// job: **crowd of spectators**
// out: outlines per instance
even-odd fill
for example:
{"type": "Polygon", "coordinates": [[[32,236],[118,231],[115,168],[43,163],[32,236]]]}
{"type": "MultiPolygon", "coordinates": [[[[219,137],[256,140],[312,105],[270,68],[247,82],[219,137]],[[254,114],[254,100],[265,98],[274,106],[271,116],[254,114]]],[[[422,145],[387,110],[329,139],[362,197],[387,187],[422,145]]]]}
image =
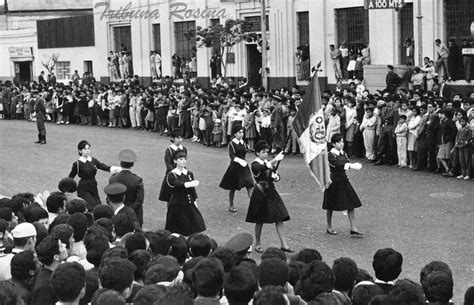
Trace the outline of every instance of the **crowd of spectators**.
{"type": "MultiPolygon", "coordinates": [[[[135,229],[130,219],[114,212],[115,207],[100,205],[89,213],[83,200],[74,196],[74,180],[65,177],[57,186],[61,191],[51,193],[48,197],[35,197],[27,192],[0,199],[0,303],[4,305],[17,304],[93,304],[102,305],[119,304],[154,305],[181,304],[278,305],[295,304],[356,305],[383,304],[392,305],[453,304],[453,274],[447,263],[440,261],[427,262],[420,270],[420,279],[399,278],[403,268],[403,255],[392,248],[378,249],[373,255],[372,264],[373,270],[361,270],[351,257],[323,258],[317,249],[304,248],[289,258],[280,248],[268,247],[259,258],[253,255],[251,246],[253,242],[251,234],[241,233],[220,245],[207,234],[199,233],[186,237],[163,230],[150,231],[135,229]]],[[[464,304],[474,304],[474,286],[466,290],[464,304]]]]}
{"type": "MultiPolygon", "coordinates": [[[[207,146],[225,147],[230,138],[233,124],[241,124],[245,129],[244,138],[250,150],[258,140],[263,139],[272,145],[272,152],[281,151],[296,154],[301,153],[296,133],[292,129],[292,124],[303,98],[304,92],[297,86],[266,91],[262,88],[247,85],[247,79],[222,78],[212,79],[210,89],[188,80],[178,83],[167,77],[148,86],[141,85],[138,76],[119,82],[112,82],[107,85],[97,83],[91,75],[80,84],[78,80],[67,84],[42,84],[34,82],[20,86],[7,81],[2,87],[2,118],[10,119],[35,120],[34,105],[37,99],[44,99],[48,122],[59,124],[97,125],[112,128],[130,128],[167,135],[170,130],[180,127],[183,137],[207,146]]],[[[364,79],[360,77],[346,87],[339,82],[334,90],[323,91],[322,100],[326,121],[326,133],[328,141],[334,133],[341,133],[345,141],[345,150],[350,157],[363,157],[377,165],[384,164],[436,172],[448,177],[456,177],[468,180],[472,176],[472,131],[474,127],[474,91],[464,97],[443,80],[440,84],[435,77],[431,88],[427,89],[425,78],[423,86],[415,86],[410,82],[402,86],[404,77],[398,76],[389,64],[386,89],[372,92],[365,88],[364,79]]]]}

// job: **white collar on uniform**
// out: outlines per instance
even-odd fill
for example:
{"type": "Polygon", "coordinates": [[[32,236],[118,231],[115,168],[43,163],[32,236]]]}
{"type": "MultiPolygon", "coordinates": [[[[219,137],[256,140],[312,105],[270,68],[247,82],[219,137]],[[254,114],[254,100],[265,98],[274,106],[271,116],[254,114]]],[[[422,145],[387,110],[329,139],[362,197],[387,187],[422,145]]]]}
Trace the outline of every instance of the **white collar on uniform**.
{"type": "Polygon", "coordinates": [[[342,150],[340,151],[334,148],[332,148],[330,152],[338,156],[343,154],[343,151],[342,150]]]}
{"type": "Polygon", "coordinates": [[[86,158],[82,156],[80,156],[79,158],[79,162],[80,161],[84,163],[88,162],[87,161],[91,162],[92,161],[92,157],[90,156],[89,156],[86,158]]]}
{"type": "Polygon", "coordinates": [[[266,165],[268,168],[272,168],[272,167],[271,163],[267,160],[263,160],[257,157],[254,161],[255,162],[256,162],[262,165],[266,165]]]}
{"type": "Polygon", "coordinates": [[[173,143],[169,146],[174,150],[181,149],[182,151],[183,147],[181,144],[178,146],[173,143]]]}
{"type": "Polygon", "coordinates": [[[236,144],[244,144],[244,142],[245,141],[241,140],[240,141],[235,138],[231,140],[233,141],[231,142],[234,142],[236,144]]]}
{"type": "Polygon", "coordinates": [[[187,175],[188,172],[186,168],[185,168],[181,171],[177,168],[176,168],[171,171],[178,175],[185,174],[183,175],[187,175]]]}

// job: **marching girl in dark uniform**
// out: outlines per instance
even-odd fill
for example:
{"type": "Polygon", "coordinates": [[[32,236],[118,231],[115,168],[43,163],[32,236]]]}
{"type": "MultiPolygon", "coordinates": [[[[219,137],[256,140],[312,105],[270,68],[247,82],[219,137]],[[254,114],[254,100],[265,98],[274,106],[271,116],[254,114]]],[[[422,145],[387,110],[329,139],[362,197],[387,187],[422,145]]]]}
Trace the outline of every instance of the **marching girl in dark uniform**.
{"type": "Polygon", "coordinates": [[[355,215],[355,208],[361,207],[361,202],[355,191],[349,181],[345,171],[348,169],[361,169],[362,165],[359,163],[350,163],[346,153],[342,150],[344,146],[344,142],[341,134],[334,134],[331,138],[331,144],[333,147],[328,154],[329,167],[331,172],[330,177],[332,182],[324,192],[323,209],[326,210],[327,222],[327,233],[331,235],[335,235],[339,234],[332,228],[332,219],[333,211],[342,211],[347,210],[350,224],[350,235],[354,237],[361,237],[363,234],[359,232],[354,223],[355,215]]]}
{"type": "Polygon", "coordinates": [[[233,213],[237,212],[234,206],[234,201],[235,191],[243,188],[244,186],[247,190],[249,198],[250,197],[252,189],[254,183],[250,171],[248,164],[245,160],[245,156],[248,150],[247,144],[243,141],[244,131],[242,125],[237,124],[232,127],[232,135],[235,137],[228,143],[228,148],[231,161],[219,185],[222,189],[229,190],[229,212],[233,213]]]}
{"type": "Polygon", "coordinates": [[[72,168],[69,174],[69,178],[75,178],[76,174],[80,178],[77,189],[77,195],[86,201],[88,210],[92,211],[97,205],[102,204],[98,193],[97,184],[95,177],[98,169],[109,172],[114,173],[120,172],[121,168],[117,166],[109,166],[90,156],[90,151],[91,145],[85,140],[83,140],[78,143],[77,149],[80,157],[77,161],[73,163],[72,168]]]}
{"type": "Polygon", "coordinates": [[[183,151],[187,154],[187,149],[182,145],[183,139],[181,135],[181,129],[175,129],[170,132],[170,135],[172,144],[165,150],[164,161],[165,161],[166,171],[162,184],[159,196],[159,200],[162,201],[168,202],[170,197],[170,189],[166,181],[168,173],[174,169],[176,165],[173,159],[174,154],[179,151],[183,151]]]}
{"type": "Polygon", "coordinates": [[[202,216],[196,205],[197,194],[195,188],[199,185],[199,181],[194,179],[193,173],[186,169],[187,155],[185,151],[179,150],[174,153],[173,158],[176,167],[168,173],[166,180],[171,191],[168,206],[165,229],[173,233],[178,233],[185,236],[200,232],[205,231],[206,227],[202,216]]]}
{"type": "Polygon", "coordinates": [[[274,181],[278,182],[280,177],[274,168],[277,162],[283,160],[283,153],[278,154],[275,158],[270,161],[267,160],[268,154],[270,147],[263,139],[255,144],[255,153],[257,157],[251,164],[252,173],[256,180],[256,184],[252,192],[249,206],[246,218],[246,222],[255,223],[255,232],[256,242],[255,251],[259,253],[263,253],[263,248],[261,245],[261,234],[264,223],[275,223],[277,232],[281,243],[281,249],[286,252],[290,253],[294,252],[287,244],[284,234],[284,229],[283,222],[289,220],[290,218],[282,199],[276,190],[274,185],[274,181]]]}

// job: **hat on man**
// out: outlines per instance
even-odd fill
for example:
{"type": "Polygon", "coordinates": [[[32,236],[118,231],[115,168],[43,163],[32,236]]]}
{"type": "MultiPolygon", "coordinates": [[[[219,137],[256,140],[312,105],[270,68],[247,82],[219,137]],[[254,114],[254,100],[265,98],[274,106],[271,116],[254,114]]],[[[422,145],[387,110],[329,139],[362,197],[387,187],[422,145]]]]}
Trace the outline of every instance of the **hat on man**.
{"type": "Polygon", "coordinates": [[[104,192],[108,195],[106,196],[112,196],[121,195],[125,193],[127,189],[127,188],[124,184],[120,183],[111,183],[104,188],[104,192]]]}
{"type": "Polygon", "coordinates": [[[127,192],[127,188],[124,184],[120,183],[111,183],[104,188],[104,192],[107,194],[107,198],[113,203],[118,203],[122,201],[123,201],[126,190],[127,192]]]}
{"type": "Polygon", "coordinates": [[[233,237],[225,244],[225,248],[228,248],[232,250],[236,253],[246,251],[249,249],[253,242],[253,238],[251,234],[247,233],[240,233],[233,237]]]}
{"type": "Polygon", "coordinates": [[[36,230],[33,224],[26,222],[19,224],[11,231],[13,238],[22,238],[35,236],[37,235],[36,230]]]}
{"type": "Polygon", "coordinates": [[[125,149],[121,151],[120,152],[118,156],[119,160],[119,161],[124,162],[131,163],[135,163],[137,159],[136,153],[129,149],[125,149]]]}
{"type": "Polygon", "coordinates": [[[393,65],[387,65],[387,69],[388,68],[392,70],[394,69],[393,65]]]}

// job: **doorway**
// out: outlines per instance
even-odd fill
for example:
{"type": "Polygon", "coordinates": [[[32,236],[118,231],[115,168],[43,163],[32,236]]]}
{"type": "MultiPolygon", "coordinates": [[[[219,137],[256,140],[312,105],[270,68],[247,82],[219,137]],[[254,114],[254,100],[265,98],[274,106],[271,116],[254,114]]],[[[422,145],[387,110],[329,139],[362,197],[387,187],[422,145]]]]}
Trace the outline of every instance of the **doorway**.
{"type": "Polygon", "coordinates": [[[411,51],[407,51],[407,46],[406,48],[405,42],[407,39],[411,40],[411,45],[415,44],[413,40],[414,36],[413,13],[413,3],[406,3],[399,11],[399,28],[400,32],[399,47],[400,52],[399,61],[400,64],[405,65],[409,62],[414,65],[414,49],[412,46],[411,51]]]}
{"type": "Polygon", "coordinates": [[[31,66],[32,68],[32,62],[30,61],[22,61],[20,62],[14,62],[15,68],[15,76],[16,80],[20,82],[20,83],[27,82],[31,81],[32,77],[32,71],[31,66]]]}
{"type": "Polygon", "coordinates": [[[247,52],[247,60],[248,82],[249,86],[254,86],[261,87],[261,77],[260,70],[262,66],[262,57],[261,53],[257,49],[257,44],[246,44],[247,52]]]}

